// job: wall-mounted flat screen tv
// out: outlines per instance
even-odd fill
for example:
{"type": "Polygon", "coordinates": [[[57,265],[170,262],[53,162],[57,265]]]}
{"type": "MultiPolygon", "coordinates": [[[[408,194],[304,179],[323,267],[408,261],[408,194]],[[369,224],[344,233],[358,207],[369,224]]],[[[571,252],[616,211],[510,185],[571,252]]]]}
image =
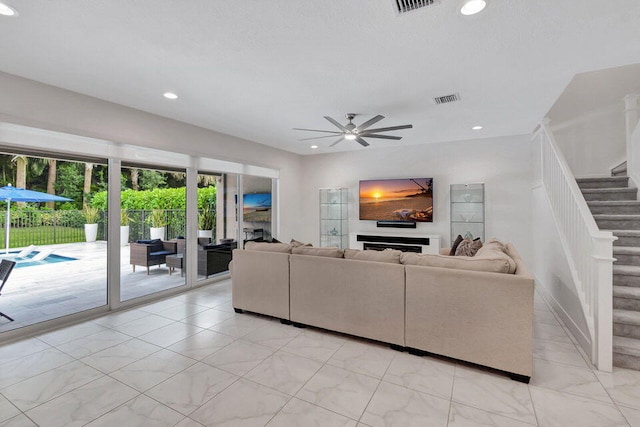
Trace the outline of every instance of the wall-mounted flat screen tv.
{"type": "Polygon", "coordinates": [[[271,222],[271,194],[267,193],[256,193],[254,194],[243,194],[243,219],[247,222],[271,222]]]}
{"type": "Polygon", "coordinates": [[[405,179],[361,180],[359,187],[359,220],[388,221],[433,222],[433,178],[409,178],[405,179]]]}

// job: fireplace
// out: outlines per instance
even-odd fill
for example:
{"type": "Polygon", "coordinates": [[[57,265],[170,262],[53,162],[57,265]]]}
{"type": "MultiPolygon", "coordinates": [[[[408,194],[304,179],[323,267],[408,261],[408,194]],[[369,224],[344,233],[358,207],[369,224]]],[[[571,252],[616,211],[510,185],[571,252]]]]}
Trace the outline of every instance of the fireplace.
{"type": "Polygon", "coordinates": [[[381,251],[387,249],[392,249],[399,250],[405,252],[411,252],[422,253],[422,247],[413,245],[401,245],[385,243],[377,243],[363,242],[363,250],[376,250],[381,251]]]}
{"type": "Polygon", "coordinates": [[[413,232],[405,232],[397,231],[393,233],[386,233],[378,231],[362,231],[355,233],[350,233],[349,248],[356,249],[383,250],[389,248],[403,251],[420,253],[435,254],[439,254],[441,236],[433,234],[424,234],[413,232]]]}

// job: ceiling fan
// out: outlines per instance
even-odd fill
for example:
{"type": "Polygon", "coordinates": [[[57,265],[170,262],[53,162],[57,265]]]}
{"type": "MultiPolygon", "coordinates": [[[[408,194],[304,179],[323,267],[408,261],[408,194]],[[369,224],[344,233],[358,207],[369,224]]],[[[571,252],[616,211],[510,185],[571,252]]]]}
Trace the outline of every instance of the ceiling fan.
{"type": "Polygon", "coordinates": [[[330,145],[331,148],[345,139],[350,140],[354,140],[365,147],[370,145],[364,138],[373,138],[397,140],[403,139],[400,136],[380,135],[379,132],[384,132],[412,128],[412,125],[405,125],[373,129],[369,129],[370,126],[385,118],[381,115],[377,115],[369,120],[357,126],[352,121],[357,114],[349,113],[345,115],[349,122],[343,125],[334,119],[328,116],[323,117],[339,129],[339,131],[335,131],[312,129],[294,128],[294,130],[310,131],[317,132],[328,133],[331,135],[299,139],[300,141],[334,137],[339,136],[339,139],[330,145]]]}

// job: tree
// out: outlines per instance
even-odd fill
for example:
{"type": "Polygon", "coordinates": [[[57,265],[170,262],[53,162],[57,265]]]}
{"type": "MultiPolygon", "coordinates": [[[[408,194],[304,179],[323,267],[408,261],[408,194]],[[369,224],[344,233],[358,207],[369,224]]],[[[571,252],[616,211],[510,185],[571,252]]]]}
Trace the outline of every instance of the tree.
{"type": "MultiPolygon", "coordinates": [[[[49,159],[48,162],[49,168],[48,168],[47,191],[48,194],[55,194],[55,186],[57,170],[57,159],[49,159]]],[[[54,209],[55,205],[55,202],[47,202],[46,205],[47,209],[54,209]]]]}
{"type": "Polygon", "coordinates": [[[20,188],[26,188],[26,181],[27,171],[28,157],[20,155],[17,155],[12,158],[12,162],[16,165],[16,176],[15,187],[20,188]]]}
{"type": "Polygon", "coordinates": [[[91,191],[91,187],[92,175],[94,164],[92,163],[85,163],[84,172],[83,198],[83,206],[88,206],[88,197],[91,191]]]}
{"type": "Polygon", "coordinates": [[[58,195],[72,199],[76,202],[77,207],[79,207],[77,202],[82,200],[82,190],[83,176],[79,169],[79,164],[74,162],[61,162],[58,168],[58,174],[55,186],[58,195]]]}
{"type": "Polygon", "coordinates": [[[130,170],[132,187],[133,190],[139,190],[139,169],[135,168],[131,168],[130,170]]]}
{"type": "Polygon", "coordinates": [[[164,173],[158,171],[148,170],[142,170],[140,174],[140,181],[139,185],[140,189],[145,190],[151,190],[157,188],[166,188],[166,178],[164,173]]]}

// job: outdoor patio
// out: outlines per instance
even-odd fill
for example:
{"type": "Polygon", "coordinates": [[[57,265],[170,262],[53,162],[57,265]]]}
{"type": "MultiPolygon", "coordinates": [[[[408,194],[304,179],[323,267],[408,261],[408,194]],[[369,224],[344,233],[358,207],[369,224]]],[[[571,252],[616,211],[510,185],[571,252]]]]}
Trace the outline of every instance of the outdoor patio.
{"type": "MultiPolygon", "coordinates": [[[[0,298],[0,310],[16,320],[12,322],[0,317],[0,332],[14,329],[105,305],[107,290],[107,243],[103,241],[89,243],[75,243],[39,246],[39,249],[54,249],[54,254],[78,259],[68,261],[15,268],[7,282],[0,298]]],[[[145,267],[137,266],[134,273],[129,262],[129,245],[121,247],[121,293],[124,301],[130,299],[179,286],[185,283],[185,277],[181,277],[179,269],[169,276],[169,269],[164,265],[151,267],[149,276],[145,267]]]]}

